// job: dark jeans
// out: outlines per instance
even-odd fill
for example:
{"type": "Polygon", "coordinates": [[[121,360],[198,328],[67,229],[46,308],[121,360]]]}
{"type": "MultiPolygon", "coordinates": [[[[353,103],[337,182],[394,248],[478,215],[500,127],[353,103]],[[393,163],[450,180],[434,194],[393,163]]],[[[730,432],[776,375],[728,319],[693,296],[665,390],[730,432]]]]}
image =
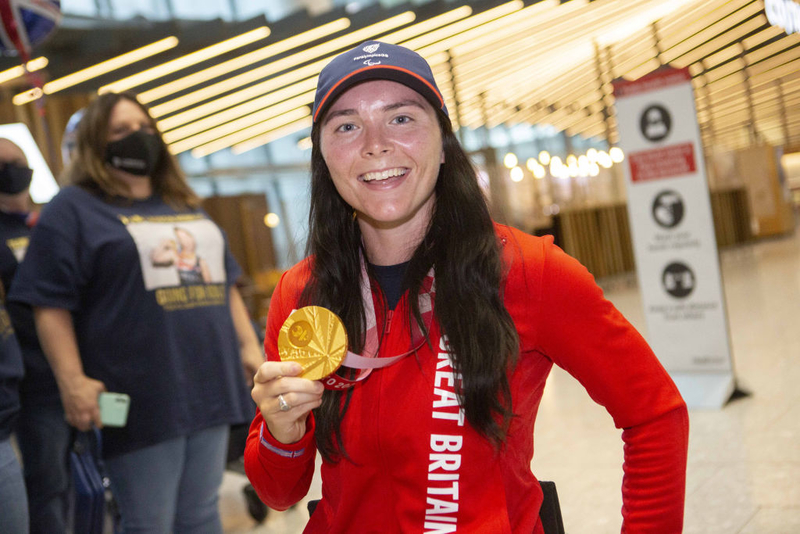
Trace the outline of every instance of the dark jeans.
{"type": "Polygon", "coordinates": [[[22,474],[19,463],[9,439],[0,439],[0,511],[0,532],[7,534],[26,534],[28,530],[28,513],[22,474]]]}
{"type": "Polygon", "coordinates": [[[65,420],[63,408],[60,403],[43,404],[39,405],[28,403],[24,400],[18,423],[17,438],[24,465],[24,475],[29,504],[31,534],[62,534],[66,532],[66,520],[70,482],[68,462],[68,453],[71,431],[65,420]]]}

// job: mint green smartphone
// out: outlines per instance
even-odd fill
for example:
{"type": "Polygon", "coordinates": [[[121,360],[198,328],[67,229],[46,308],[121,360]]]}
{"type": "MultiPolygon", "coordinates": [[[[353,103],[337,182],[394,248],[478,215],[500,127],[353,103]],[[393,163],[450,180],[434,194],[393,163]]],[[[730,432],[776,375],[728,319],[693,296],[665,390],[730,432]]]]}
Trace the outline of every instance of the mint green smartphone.
{"type": "Polygon", "coordinates": [[[130,401],[130,397],[126,394],[120,393],[102,392],[99,396],[99,406],[102,424],[109,427],[123,427],[126,425],[130,401]]]}

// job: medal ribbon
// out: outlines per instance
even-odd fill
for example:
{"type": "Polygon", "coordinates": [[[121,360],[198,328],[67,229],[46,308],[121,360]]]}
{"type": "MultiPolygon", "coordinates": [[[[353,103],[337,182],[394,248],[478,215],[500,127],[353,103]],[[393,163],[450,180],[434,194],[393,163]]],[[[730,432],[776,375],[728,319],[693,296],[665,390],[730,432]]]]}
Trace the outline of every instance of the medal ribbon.
{"type": "MultiPolygon", "coordinates": [[[[363,257],[361,263],[361,292],[366,318],[366,329],[363,353],[359,355],[348,351],[341,366],[360,370],[354,379],[345,378],[335,373],[322,380],[326,389],[339,390],[345,390],[353,387],[359,382],[367,378],[373,369],[388,367],[418,350],[425,341],[425,336],[417,321],[412,321],[410,349],[406,352],[395,356],[382,358],[377,357],[380,346],[377,322],[371,286],[363,257]]],[[[433,316],[433,298],[435,291],[434,272],[432,267],[422,282],[418,297],[419,309],[426,331],[430,332],[433,316]]]]}

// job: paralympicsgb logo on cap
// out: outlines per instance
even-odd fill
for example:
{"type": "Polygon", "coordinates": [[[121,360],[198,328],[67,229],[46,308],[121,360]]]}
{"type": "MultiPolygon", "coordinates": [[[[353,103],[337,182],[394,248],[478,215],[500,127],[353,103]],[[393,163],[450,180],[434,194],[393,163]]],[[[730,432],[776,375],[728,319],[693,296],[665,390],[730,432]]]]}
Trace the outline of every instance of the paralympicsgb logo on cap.
{"type": "Polygon", "coordinates": [[[378,50],[378,49],[380,45],[379,43],[377,44],[373,44],[366,46],[362,49],[365,53],[371,54],[378,50]]]}

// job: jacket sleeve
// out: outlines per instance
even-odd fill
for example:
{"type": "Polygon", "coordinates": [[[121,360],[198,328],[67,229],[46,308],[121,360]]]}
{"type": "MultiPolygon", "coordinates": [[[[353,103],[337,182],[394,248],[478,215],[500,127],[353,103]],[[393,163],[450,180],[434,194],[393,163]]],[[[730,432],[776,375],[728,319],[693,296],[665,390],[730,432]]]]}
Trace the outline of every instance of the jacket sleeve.
{"type": "Polygon", "coordinates": [[[544,243],[544,259],[538,313],[540,327],[537,344],[540,351],[579,380],[593,399],[607,409],[618,428],[623,429],[624,452],[623,505],[623,533],[677,533],[682,531],[688,439],[688,413],[684,402],[671,379],[643,338],[603,295],[590,273],[578,262],[550,243],[544,243]]]}
{"type": "MultiPolygon", "coordinates": [[[[285,510],[302,499],[307,493],[314,473],[316,452],[314,436],[315,423],[313,413],[309,413],[306,425],[306,434],[296,444],[283,444],[273,438],[266,425],[258,409],[251,425],[246,444],[244,459],[246,474],[262,501],[270,507],[277,510],[285,510]]],[[[283,275],[273,294],[268,315],[265,342],[265,352],[269,361],[278,361],[277,344],[278,333],[283,322],[291,311],[295,298],[284,296],[293,293],[285,290],[287,273],[283,275]]]]}

